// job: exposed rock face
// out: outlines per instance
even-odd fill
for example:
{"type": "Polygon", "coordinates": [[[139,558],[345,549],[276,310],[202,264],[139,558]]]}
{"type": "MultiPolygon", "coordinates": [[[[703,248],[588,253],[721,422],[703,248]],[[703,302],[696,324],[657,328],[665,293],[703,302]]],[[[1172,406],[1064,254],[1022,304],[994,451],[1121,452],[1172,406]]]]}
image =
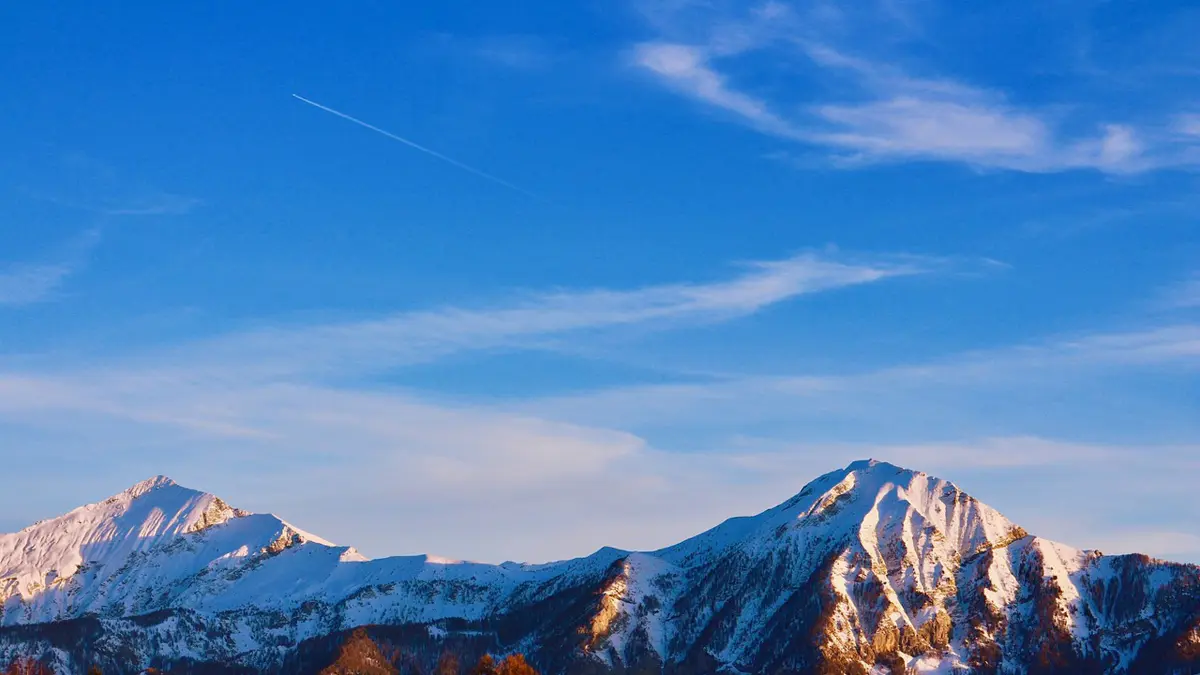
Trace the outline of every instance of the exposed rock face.
{"type": "Polygon", "coordinates": [[[332,545],[272,517],[239,512],[218,499],[157,477],[108,500],[0,539],[0,663],[17,653],[46,656],[64,672],[80,672],[88,662],[117,673],[147,666],[185,668],[193,672],[312,673],[332,660],[339,636],[362,624],[427,670],[446,648],[472,658],[485,651],[522,650],[547,674],[854,673],[955,672],[992,673],[1200,673],[1200,568],[1136,557],[1075,550],[1031,535],[950,483],[879,462],[858,462],[816,479],[788,502],[751,518],[737,518],[670,548],[640,554],[605,548],[586,558],[544,565],[488,565],[447,561],[420,556],[368,561],[350,549],[332,545]]]}

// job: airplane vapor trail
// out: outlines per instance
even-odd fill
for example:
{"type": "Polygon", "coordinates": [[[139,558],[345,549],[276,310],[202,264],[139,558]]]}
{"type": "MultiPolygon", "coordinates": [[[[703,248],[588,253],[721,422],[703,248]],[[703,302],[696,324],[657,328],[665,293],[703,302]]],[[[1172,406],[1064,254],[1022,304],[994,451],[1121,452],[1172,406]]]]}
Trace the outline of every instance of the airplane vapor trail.
{"type": "Polygon", "coordinates": [[[431,149],[363,121],[344,113],[293,93],[293,97],[305,103],[332,114],[355,123],[441,160],[468,172],[501,185],[535,199],[542,199],[536,195],[500,178],[465,164],[431,149]]]}

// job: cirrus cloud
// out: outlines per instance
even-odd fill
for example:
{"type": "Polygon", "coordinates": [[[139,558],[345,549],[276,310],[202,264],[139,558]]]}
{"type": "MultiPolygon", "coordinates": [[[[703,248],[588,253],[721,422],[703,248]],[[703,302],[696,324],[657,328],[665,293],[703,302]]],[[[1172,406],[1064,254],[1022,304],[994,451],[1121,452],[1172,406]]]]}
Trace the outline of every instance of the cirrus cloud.
{"type": "Polygon", "coordinates": [[[1200,166],[1200,144],[1193,142],[1196,123],[1189,115],[1178,116],[1176,135],[1152,125],[1095,117],[1068,124],[1059,112],[1015,103],[1000,90],[967,84],[950,78],[915,76],[896,66],[854,55],[829,41],[847,42],[846,10],[769,1],[748,11],[711,8],[697,18],[692,5],[657,7],[651,16],[664,37],[635,45],[631,62],[662,85],[762,133],[826,152],[835,165],[846,167],[888,162],[927,161],[959,163],[979,168],[1042,173],[1087,169],[1113,174],[1131,174],[1160,168],[1200,166]],[[737,85],[735,74],[784,71],[790,75],[807,68],[835,84],[837,93],[826,94],[811,81],[801,81],[790,91],[774,87],[769,96],[737,85]],[[753,68],[742,65],[749,55],[759,56],[753,68]],[[774,60],[776,69],[761,64],[774,60]]]}

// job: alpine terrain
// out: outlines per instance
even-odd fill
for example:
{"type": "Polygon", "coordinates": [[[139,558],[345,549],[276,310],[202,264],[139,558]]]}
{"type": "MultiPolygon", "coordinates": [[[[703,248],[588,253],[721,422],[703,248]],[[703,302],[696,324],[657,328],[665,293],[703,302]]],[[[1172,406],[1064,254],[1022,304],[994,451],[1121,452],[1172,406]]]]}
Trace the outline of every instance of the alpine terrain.
{"type": "Polygon", "coordinates": [[[249,513],[158,476],[108,499],[0,538],[0,664],[21,656],[38,657],[61,673],[81,673],[94,664],[107,673],[135,673],[152,666],[180,673],[315,673],[351,629],[367,625],[372,636],[406,653],[414,668],[426,673],[444,650],[464,654],[522,652],[546,674],[853,673],[1200,673],[1200,568],[1133,555],[1109,556],[1037,538],[945,480],[877,461],[860,461],[816,479],[788,501],[755,516],[735,518],[672,547],[646,553],[604,548],[585,558],[546,564],[484,564],[421,556],[368,560],[351,548],[334,545],[272,516],[249,513]]]}

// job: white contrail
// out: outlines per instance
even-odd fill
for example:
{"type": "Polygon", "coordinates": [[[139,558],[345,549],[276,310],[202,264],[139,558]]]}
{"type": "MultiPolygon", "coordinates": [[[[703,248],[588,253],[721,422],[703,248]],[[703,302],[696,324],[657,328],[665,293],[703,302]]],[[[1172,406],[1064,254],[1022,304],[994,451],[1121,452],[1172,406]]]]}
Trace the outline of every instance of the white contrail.
{"type": "Polygon", "coordinates": [[[344,113],[298,95],[292,94],[294,98],[317,108],[345,119],[423,152],[466,171],[536,199],[542,198],[502,179],[475,168],[407,139],[377,127],[344,113]]]}

